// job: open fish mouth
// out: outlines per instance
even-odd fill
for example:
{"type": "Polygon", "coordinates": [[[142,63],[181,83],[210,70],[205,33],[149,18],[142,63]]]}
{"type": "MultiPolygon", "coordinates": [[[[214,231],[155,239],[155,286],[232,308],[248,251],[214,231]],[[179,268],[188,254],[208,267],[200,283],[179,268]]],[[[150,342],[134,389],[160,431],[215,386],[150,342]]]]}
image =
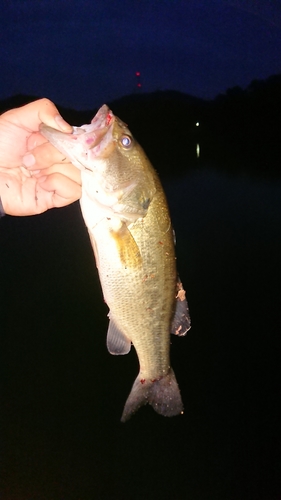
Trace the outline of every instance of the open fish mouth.
{"type": "Polygon", "coordinates": [[[109,149],[114,149],[116,141],[113,138],[113,128],[116,119],[112,112],[107,105],[103,105],[96,114],[90,124],[86,124],[80,127],[74,126],[71,135],[57,130],[44,124],[40,126],[40,131],[44,137],[50,141],[57,149],[67,156],[76,167],[81,170],[87,169],[91,171],[89,157],[99,157],[110,153],[109,149]]]}

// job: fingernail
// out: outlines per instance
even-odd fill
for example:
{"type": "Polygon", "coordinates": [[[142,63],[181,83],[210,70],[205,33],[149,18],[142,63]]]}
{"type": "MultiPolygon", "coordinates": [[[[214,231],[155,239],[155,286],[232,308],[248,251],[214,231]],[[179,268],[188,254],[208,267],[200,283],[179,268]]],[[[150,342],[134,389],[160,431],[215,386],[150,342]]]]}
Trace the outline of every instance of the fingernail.
{"type": "Polygon", "coordinates": [[[25,167],[30,167],[34,165],[35,163],[35,159],[34,155],[29,153],[30,154],[25,155],[22,160],[23,163],[25,167]]]}
{"type": "Polygon", "coordinates": [[[72,130],[72,126],[65,121],[62,117],[61,115],[57,115],[56,117],[55,115],[55,120],[57,123],[60,129],[67,132],[71,132],[72,130]]]}

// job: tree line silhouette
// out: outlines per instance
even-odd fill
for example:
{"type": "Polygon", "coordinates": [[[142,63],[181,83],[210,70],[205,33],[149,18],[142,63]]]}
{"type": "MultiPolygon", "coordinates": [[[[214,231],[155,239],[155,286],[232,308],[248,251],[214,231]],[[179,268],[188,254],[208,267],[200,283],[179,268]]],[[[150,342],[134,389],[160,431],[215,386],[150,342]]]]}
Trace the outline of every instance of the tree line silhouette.
{"type": "MultiPolygon", "coordinates": [[[[161,176],[174,175],[181,175],[195,166],[219,168],[232,173],[241,173],[272,178],[280,178],[281,146],[281,74],[272,76],[265,80],[253,80],[245,90],[238,86],[229,89],[212,100],[205,100],[175,91],[161,91],[133,94],[107,103],[116,115],[127,123],[132,133],[143,147],[146,153],[161,176]],[[197,143],[201,146],[199,158],[197,143]]],[[[63,107],[56,103],[61,113],[68,122],[74,125],[89,123],[98,108],[80,111],[63,107]]],[[[38,96],[17,95],[0,101],[0,114],[8,109],[26,104],[38,98],[38,96]]]]}

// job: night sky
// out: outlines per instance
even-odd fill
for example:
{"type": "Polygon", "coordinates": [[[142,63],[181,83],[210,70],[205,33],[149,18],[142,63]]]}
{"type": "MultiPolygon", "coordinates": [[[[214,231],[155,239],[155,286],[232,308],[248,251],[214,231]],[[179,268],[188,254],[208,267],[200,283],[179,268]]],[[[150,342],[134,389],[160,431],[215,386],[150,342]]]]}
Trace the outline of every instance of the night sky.
{"type": "Polygon", "coordinates": [[[116,2],[109,0],[82,1],[54,0],[15,0],[3,2],[0,23],[1,42],[0,49],[1,78],[0,85],[0,100],[18,93],[49,97],[58,104],[78,109],[92,108],[136,91],[150,92],[157,90],[173,89],[199,97],[211,99],[228,88],[238,85],[244,88],[254,79],[263,79],[280,72],[281,34],[281,3],[268,0],[262,2],[234,0],[177,0],[148,1],[124,0],[116,2]],[[137,88],[136,70],[140,72],[141,90],[137,88]]]}

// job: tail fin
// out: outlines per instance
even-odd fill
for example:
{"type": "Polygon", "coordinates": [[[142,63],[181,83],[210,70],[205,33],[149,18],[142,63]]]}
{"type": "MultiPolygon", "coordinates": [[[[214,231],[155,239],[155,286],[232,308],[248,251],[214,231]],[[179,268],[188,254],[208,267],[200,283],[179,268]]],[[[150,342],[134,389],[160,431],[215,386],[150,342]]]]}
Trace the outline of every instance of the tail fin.
{"type": "Polygon", "coordinates": [[[168,373],[163,377],[154,381],[141,379],[139,374],[136,379],[125,405],[121,420],[123,422],[127,421],[140,407],[146,404],[150,404],[156,412],[164,416],[171,417],[183,413],[183,406],[179,389],[173,370],[171,368],[168,373]]]}

